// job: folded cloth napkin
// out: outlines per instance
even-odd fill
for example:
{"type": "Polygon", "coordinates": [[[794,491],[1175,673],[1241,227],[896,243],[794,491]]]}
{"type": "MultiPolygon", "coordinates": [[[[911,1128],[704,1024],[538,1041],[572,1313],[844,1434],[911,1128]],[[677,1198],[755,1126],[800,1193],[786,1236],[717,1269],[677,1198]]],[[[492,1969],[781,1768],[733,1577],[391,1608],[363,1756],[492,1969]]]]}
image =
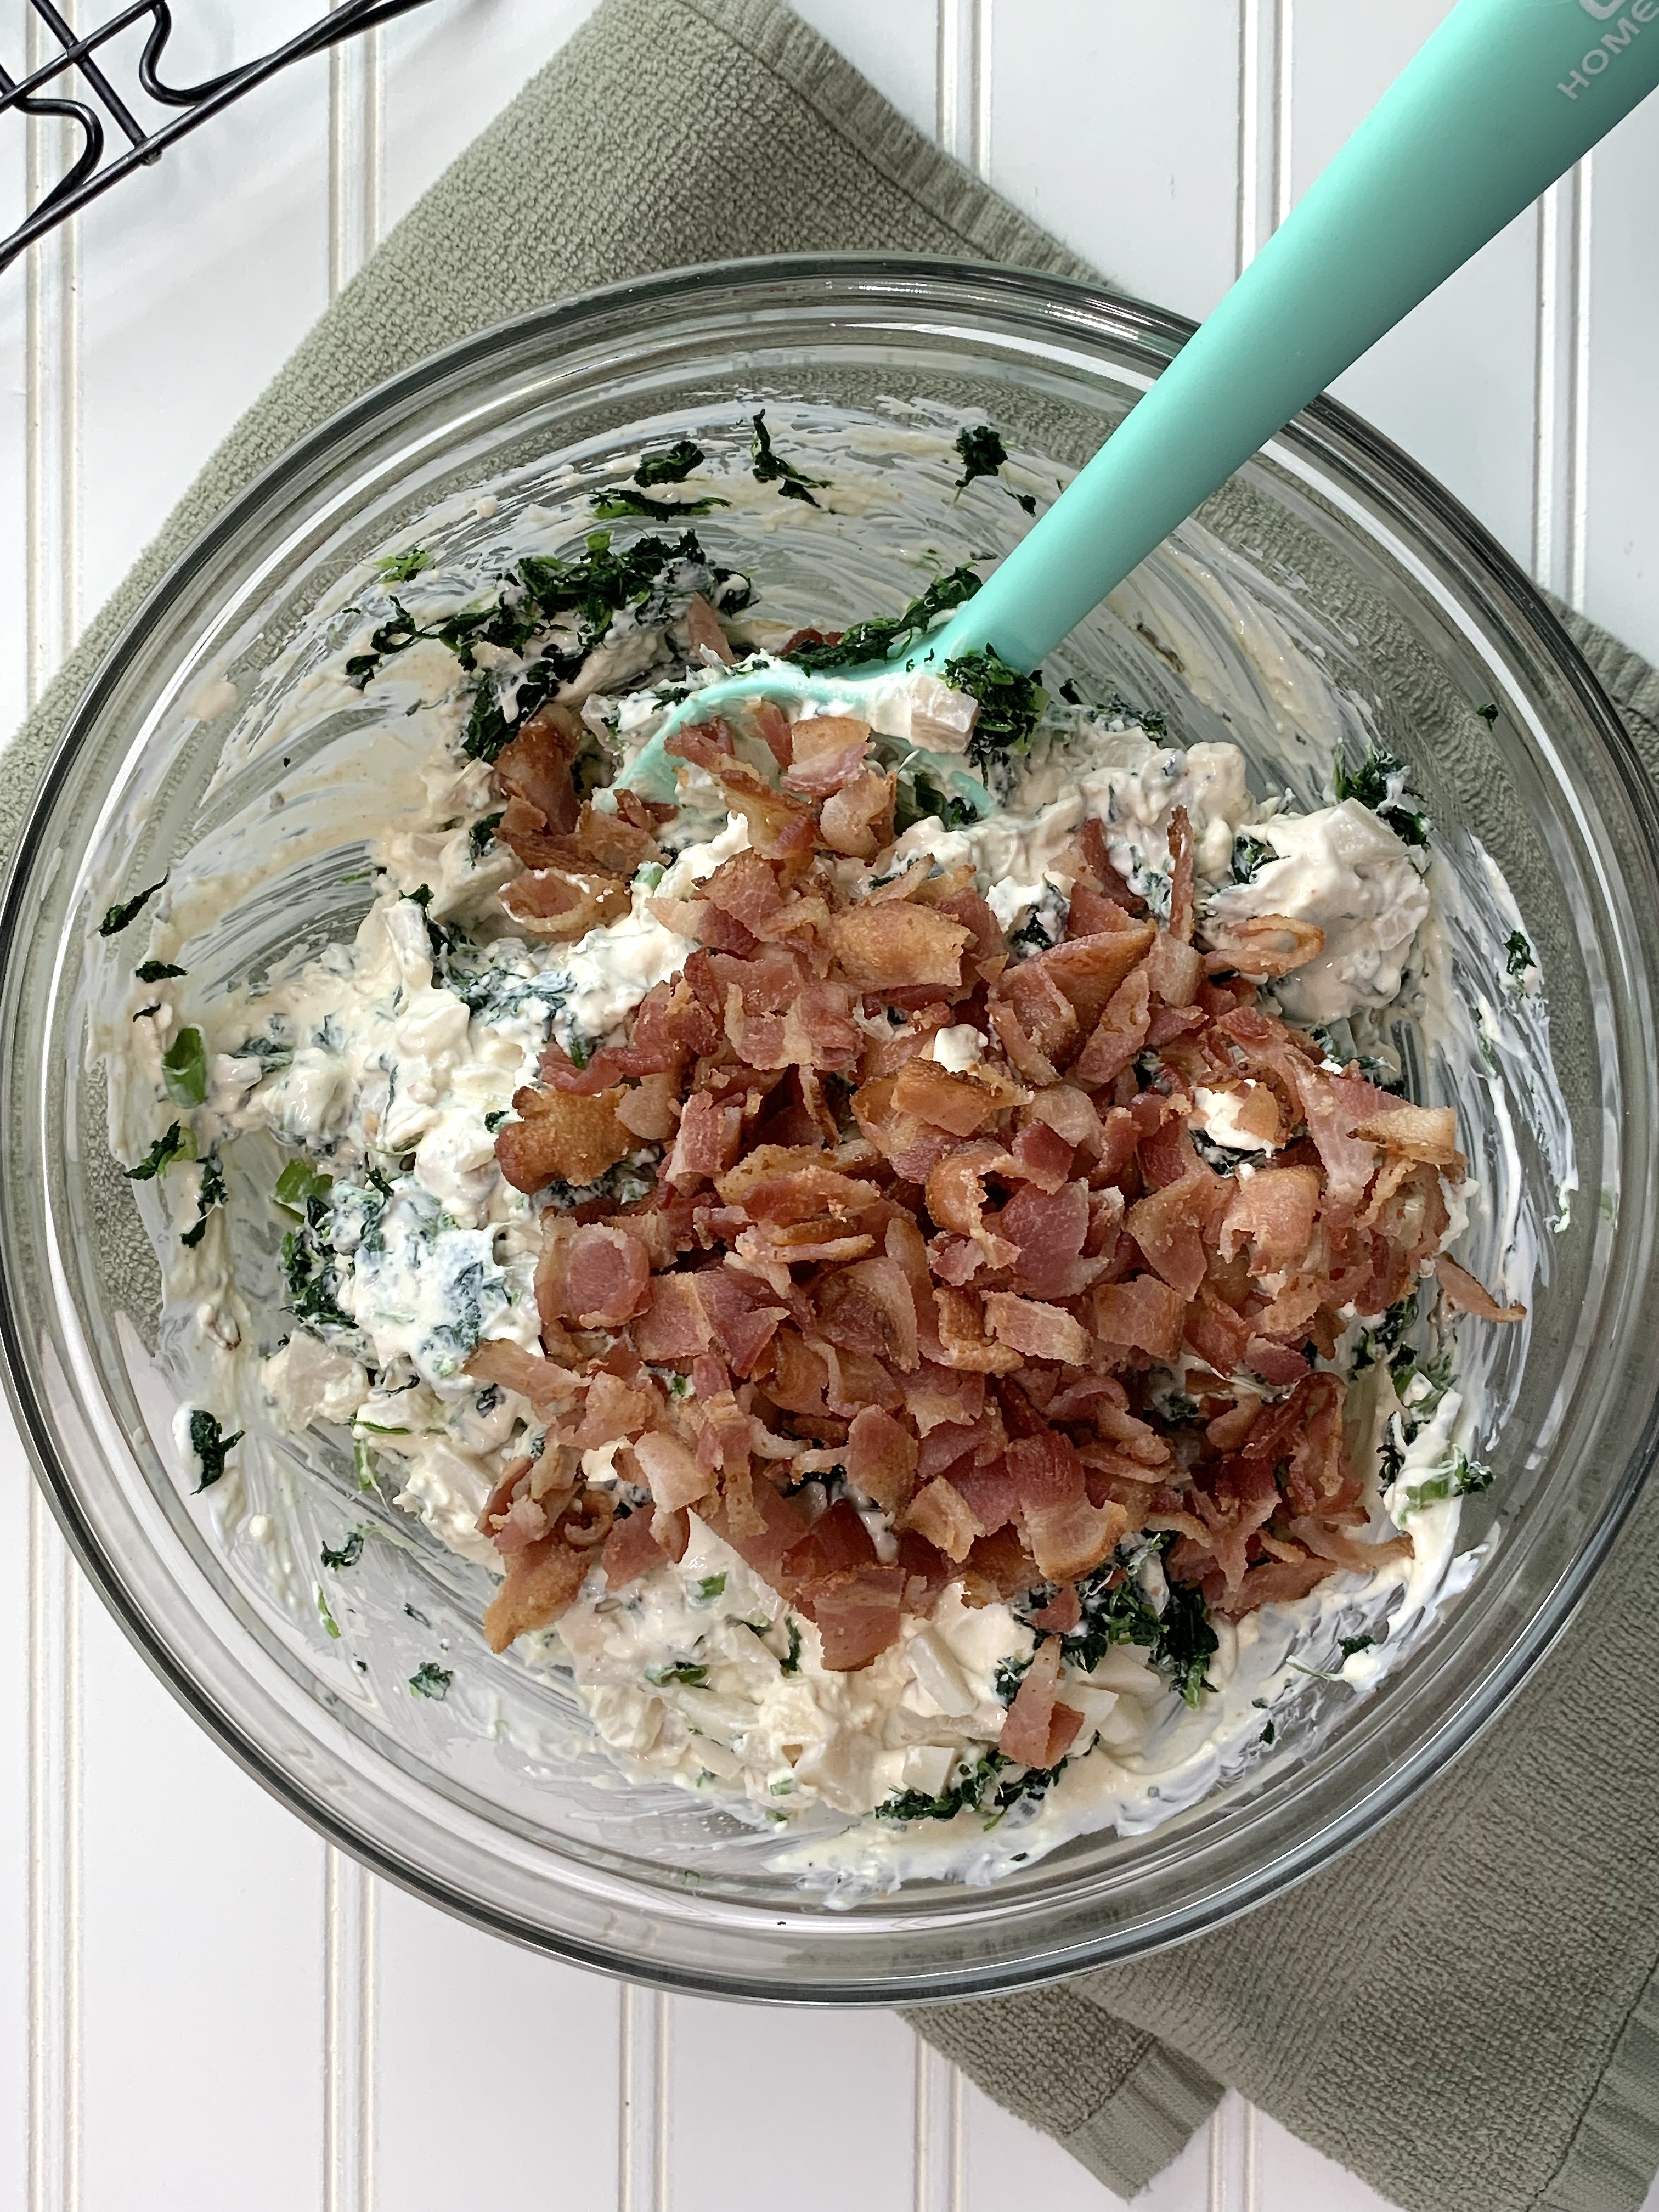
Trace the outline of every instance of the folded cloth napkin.
{"type": "MultiPolygon", "coordinates": [[[[1036,1993],[918,2009],[914,2024],[1000,2101],[1053,2135],[1113,2190],[1131,2195],[1171,2158],[1228,2083],[1412,2212],[1633,2212],[1659,2158],[1659,1711],[1649,1603],[1659,1583],[1659,1495],[1649,1495],[1568,1632],[1509,1712],[1460,1763],[1379,1834],[1287,1896],[1184,1948],[1036,1993]]],[[[592,286],[677,265],[791,249],[901,251],[1006,262],[1085,279],[1091,272],[924,140],[833,50],[774,0],[610,0],[400,224],[231,434],[83,639],[13,747],[0,786],[0,847],[9,850],[38,771],[99,660],[163,570],[228,500],[290,444],[353,397],[438,349],[513,313],[592,286]]],[[[1659,675],[1585,621],[1562,614],[1620,708],[1649,773],[1659,781],[1659,675]]]]}

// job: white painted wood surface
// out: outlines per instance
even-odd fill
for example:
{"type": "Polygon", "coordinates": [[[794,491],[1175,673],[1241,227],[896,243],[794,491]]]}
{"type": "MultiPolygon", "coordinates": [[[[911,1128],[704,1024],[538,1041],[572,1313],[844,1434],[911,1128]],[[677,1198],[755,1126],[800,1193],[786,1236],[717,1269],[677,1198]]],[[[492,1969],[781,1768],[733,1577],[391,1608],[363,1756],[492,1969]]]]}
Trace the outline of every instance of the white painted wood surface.
{"type": "MultiPolygon", "coordinates": [[[[53,2212],[448,2212],[467,2202],[693,2212],[773,2204],[785,2156],[799,2212],[981,2212],[1018,2198],[1060,2212],[1109,2212],[1116,2202],[1051,2145],[991,2106],[889,2015],[773,2014],[623,1990],[477,1936],[366,1877],[264,1796],[173,1705],[79,1584],[3,1415],[0,1423],[0,2206],[53,2212]],[[858,2124],[828,2144],[814,2119],[828,2079],[858,2124]],[[725,2124],[734,2081],[749,2120],[725,2124]]],[[[377,238],[581,20],[586,0],[439,0],[364,46],[304,66],[193,137],[0,279],[0,727],[12,726],[200,463],[377,238]]],[[[803,11],[921,126],[1131,290],[1201,315],[1443,10],[1447,0],[1187,0],[1176,27],[1168,0],[803,0],[803,11]]],[[[1659,277],[1650,241],[1659,179],[1659,103],[1652,103],[1344,380],[1342,392],[1449,483],[1524,564],[1650,655],[1659,659],[1659,277]]],[[[1234,2099],[1139,2203],[1156,2212],[1377,2212],[1371,2192],[1234,2099]]],[[[206,76],[307,19],[316,0],[183,0],[180,70],[206,76]]],[[[10,120],[0,136],[0,214],[52,160],[47,125],[25,150],[10,120]]],[[[0,61],[15,70],[26,44],[21,0],[0,0],[0,61]]]]}

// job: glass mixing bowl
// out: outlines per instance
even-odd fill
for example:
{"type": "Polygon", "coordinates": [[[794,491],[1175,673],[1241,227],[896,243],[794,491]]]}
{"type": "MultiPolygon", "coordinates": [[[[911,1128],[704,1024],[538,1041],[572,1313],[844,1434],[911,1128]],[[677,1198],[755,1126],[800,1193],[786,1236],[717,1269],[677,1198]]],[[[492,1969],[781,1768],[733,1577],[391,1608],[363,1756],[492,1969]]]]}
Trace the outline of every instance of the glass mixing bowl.
{"type": "MultiPolygon", "coordinates": [[[[113,1162],[90,1022],[105,908],[198,849],[284,772],[279,754],[234,755],[225,680],[256,720],[306,681],[313,611],[342,605],[388,541],[475,554],[532,504],[575,530],[591,481],[649,440],[688,430],[728,447],[765,404],[775,434],[830,434],[887,486],[849,526],[792,500],[711,514],[696,526],[716,557],[759,572],[774,613],[845,620],[912,596],[919,545],[943,562],[1004,552],[1025,522],[1013,498],[954,499],[951,428],[988,418],[1040,489],[1089,456],[1188,334],[1169,314],[1054,279],[919,262],[827,258],[757,262],[650,279],[565,304],[476,337],[356,403],[270,470],[205,534],[148,602],[71,720],[15,859],[1,925],[4,1178],[0,1323],[20,1422],[63,1527],[115,1614],[169,1686],[240,1761],[298,1813],[379,1871],[486,1928],[568,1957],[673,1986],[759,1998],[889,2002],[1006,1988],[1135,1954],[1212,1925],[1289,1884],[1377,1826],[1504,1706],[1583,1592],[1645,1474],[1654,1437],[1655,976],[1659,909],[1654,802],[1607,701],[1536,592],[1457,504],[1352,414],[1327,401],[1307,410],[1079,631],[1050,671],[1163,710],[1179,738],[1237,735],[1258,767],[1316,802],[1333,744],[1375,736],[1409,761],[1453,867],[1469,870],[1477,836],[1505,872],[1543,966],[1577,1183],[1532,1288],[1530,1326],[1488,1358],[1495,1487],[1469,1505],[1470,1587],[1370,1695],[1310,1677],[1271,1755],[1148,1834],[1085,1836],[989,1887],[927,1881],[862,1899],[805,1890],[765,1863],[775,1841],[686,1791],[626,1785],[584,1744],[581,1717],[555,1681],[485,1650],[475,1625],[486,1579],[375,1498],[362,1505],[401,1539],[368,1547],[328,1634],[308,1586],[283,1593],[236,1514],[233,1487],[193,1497],[170,1438],[179,1391],[132,1186],[113,1162]],[[1266,638],[1328,676],[1325,729],[1266,638]],[[408,1695],[410,1669],[441,1648],[456,1680],[444,1703],[408,1695]]],[[[346,711],[307,742],[340,750],[334,844],[254,900],[193,986],[207,990],[349,925],[366,902],[360,854],[378,791],[346,711]]],[[[1518,1205],[1553,1223],[1561,1205],[1528,1070],[1502,1053],[1459,1103],[1478,1156],[1495,1162],[1508,1126],[1518,1205]]],[[[309,1440],[268,1440],[272,1491],[302,1561],[361,1511],[348,1461],[309,1440]]],[[[1506,1231],[1487,1209],[1471,1227],[1471,1265],[1494,1264],[1506,1231]]],[[[237,1249],[254,1278],[270,1256],[256,1224],[237,1249]]]]}

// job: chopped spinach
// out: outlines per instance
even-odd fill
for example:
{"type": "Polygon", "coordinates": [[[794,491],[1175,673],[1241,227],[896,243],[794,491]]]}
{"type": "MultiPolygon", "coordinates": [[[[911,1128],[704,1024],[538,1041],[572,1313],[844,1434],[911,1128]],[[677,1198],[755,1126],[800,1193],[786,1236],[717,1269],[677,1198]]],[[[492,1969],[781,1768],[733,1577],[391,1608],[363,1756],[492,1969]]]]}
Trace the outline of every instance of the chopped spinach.
{"type": "Polygon", "coordinates": [[[994,761],[1028,751],[1035,729],[1048,701],[1036,671],[1028,675],[1009,665],[994,650],[988,648],[949,662],[944,671],[945,682],[969,694],[979,702],[979,711],[967,746],[969,756],[982,772],[994,761]]]}
{"type": "Polygon", "coordinates": [[[137,917],[149,902],[164,885],[167,879],[165,876],[127,901],[110,906],[99,926],[98,935],[106,938],[112,936],[125,929],[137,917]]]}
{"type": "Polygon", "coordinates": [[[201,1243],[205,1234],[209,1216],[214,1209],[226,1204],[228,1194],[221,1165],[216,1155],[210,1151],[203,1160],[198,1197],[198,1218],[194,1226],[181,1234],[180,1243],[186,1248],[194,1248],[201,1243]]]}
{"type": "MultiPolygon", "coordinates": [[[[1402,1337],[1415,1318],[1417,1311],[1417,1295],[1414,1290],[1386,1310],[1375,1327],[1365,1332],[1354,1357],[1354,1371],[1358,1372],[1374,1364],[1394,1365],[1401,1354],[1402,1337]]],[[[1404,1355],[1408,1363],[1414,1356],[1407,1348],[1404,1355]]]]}
{"type": "Polygon", "coordinates": [[[188,971],[182,966],[156,960],[148,960],[137,967],[134,972],[137,979],[148,984],[164,980],[183,976],[188,971]]]}
{"type": "MultiPolygon", "coordinates": [[[[1142,1647],[1187,1704],[1196,1707],[1207,1684],[1206,1662],[1219,1646],[1202,1592],[1196,1585],[1170,1583],[1162,1612],[1151,1602],[1135,1574],[1124,1567],[1139,1564],[1139,1559],[1109,1561],[1076,1584],[1082,1615],[1077,1627],[1060,1634],[1065,1659],[1085,1672],[1091,1672],[1112,1644],[1131,1643],[1142,1647]]],[[[1029,1594],[1021,1608],[1026,1617],[1048,1602],[1053,1589],[1042,1587],[1029,1594]]],[[[1175,1540],[1171,1533],[1156,1540],[1155,1548],[1162,1553],[1175,1540]]],[[[1038,1630],[1039,1638],[1056,1632],[1038,1630]]]]}
{"type": "Polygon", "coordinates": [[[1273,1722],[1270,1718],[1264,1725],[1258,1740],[1264,1746],[1271,1747],[1275,1740],[1276,1732],[1273,1722]]]}
{"type": "Polygon", "coordinates": [[[828,487],[829,480],[811,478],[774,451],[763,408],[752,416],[751,474],[758,483],[777,482],[781,496],[799,499],[816,507],[820,504],[812,496],[812,489],[828,487]]]}
{"type": "Polygon", "coordinates": [[[408,1686],[413,1694],[423,1698],[441,1701],[446,1698],[453,1680],[453,1671],[439,1667],[436,1663],[429,1661],[422,1664],[410,1679],[408,1686]]]}
{"type": "Polygon", "coordinates": [[[803,1638],[799,1625],[791,1614],[787,1620],[788,1646],[787,1656],[780,1663],[781,1673],[786,1675],[799,1674],[803,1638]]]}
{"type": "Polygon", "coordinates": [[[1360,1652],[1373,1648],[1376,1640],[1370,1633],[1363,1633],[1340,1639],[1339,1649],[1344,1662],[1360,1652]]]}
{"type": "Polygon", "coordinates": [[[228,1437],[223,1434],[218,1419],[210,1412],[198,1407],[191,1412],[188,1425],[191,1449],[201,1469],[201,1480],[197,1486],[198,1493],[219,1481],[224,1474],[228,1453],[243,1438],[240,1430],[228,1437]]]}
{"type": "Polygon", "coordinates": [[[484,1126],[489,1133],[495,1133],[510,1117],[511,1109],[501,1109],[487,1112],[483,1117],[484,1126]]]}
{"type": "Polygon", "coordinates": [[[1231,879],[1236,883],[1243,884],[1252,881],[1263,866],[1269,864],[1277,857],[1270,845],[1249,831],[1241,831],[1235,836],[1231,865],[1231,879]]]}
{"type": "Polygon", "coordinates": [[[1407,845],[1420,848],[1427,843],[1427,821],[1424,812],[1404,803],[1403,794],[1410,775],[1407,763],[1384,749],[1372,746],[1359,770],[1352,774],[1340,759],[1333,769],[1333,791],[1338,802],[1352,798],[1374,812],[1407,845]]]}
{"type": "Polygon", "coordinates": [[[148,1181],[155,1179],[164,1169],[178,1160],[192,1160],[196,1156],[194,1138],[174,1121],[163,1134],[154,1141],[148,1154],[139,1164],[124,1171],[129,1180],[148,1181]]]}
{"type": "Polygon", "coordinates": [[[417,546],[398,555],[380,560],[377,563],[378,573],[386,582],[407,582],[419,576],[433,565],[433,556],[417,546]]]}
{"type": "Polygon", "coordinates": [[[168,1097],[175,1103],[191,1107],[203,1105],[206,1099],[208,1085],[206,1048],[201,1030],[189,1026],[181,1030],[163,1055],[161,1065],[163,1084],[168,1097]]]}
{"type": "Polygon", "coordinates": [[[1011,1762],[1000,1752],[989,1751],[957,1780],[937,1795],[915,1790],[897,1793],[874,1808],[877,1817],[890,1820],[948,1820],[964,1810],[989,1810],[988,1827],[995,1825],[1012,1806],[1024,1798],[1039,1798],[1047,1793],[1068,1762],[1063,1759],[1053,1769],[1020,1768],[1010,1773],[1011,1762]]]}
{"type": "Polygon", "coordinates": [[[1498,718],[1499,710],[1498,706],[1494,702],[1482,706],[1474,710],[1478,716],[1487,722],[1489,727],[1494,726],[1498,718]]]}
{"type": "MultiPolygon", "coordinates": [[[[963,474],[956,481],[958,494],[980,477],[996,477],[1009,459],[1000,434],[988,423],[975,427],[966,427],[959,432],[955,441],[956,451],[964,465],[963,474]]],[[[1034,495],[1012,491],[1011,487],[1004,487],[1028,514],[1035,514],[1036,504],[1034,495]]]]}
{"type": "Polygon", "coordinates": [[[643,455],[634,473],[633,482],[648,489],[665,483],[680,483],[705,460],[704,450],[688,436],[683,436],[667,448],[643,455]]]}
{"type": "Polygon", "coordinates": [[[502,811],[497,811],[480,819],[473,824],[469,834],[469,854],[475,865],[481,861],[487,848],[494,841],[502,818],[502,811]]]}
{"type": "Polygon", "coordinates": [[[645,1670],[646,1680],[655,1686],[679,1684],[699,1687],[707,1682],[708,1671],[706,1666],[689,1662],[677,1662],[659,1665],[647,1666],[645,1670]]]}
{"type": "Polygon", "coordinates": [[[337,1274],[331,1249],[324,1243],[330,1218],[327,1199],[312,1194],[304,1200],[304,1218],[301,1226],[285,1234],[281,1249],[281,1262],[289,1294],[286,1304],[297,1318],[309,1323],[351,1328],[356,1325],[337,1304],[337,1274]]]}
{"type": "Polygon", "coordinates": [[[1523,978],[1528,969],[1534,964],[1533,951],[1528,940],[1522,932],[1517,929],[1510,933],[1505,945],[1505,957],[1508,974],[1517,980],[1523,978]]]}
{"type": "Polygon", "coordinates": [[[337,1550],[324,1547],[319,1553],[323,1565],[331,1571],[341,1572],[355,1565],[361,1558],[366,1537],[371,1531],[366,1524],[358,1524],[349,1528],[337,1550]]]}
{"type": "Polygon", "coordinates": [[[595,518],[606,520],[635,518],[669,521],[679,517],[701,516],[715,508],[727,507],[731,502],[713,495],[678,501],[659,501],[626,485],[591,495],[595,518]]]}
{"type": "Polygon", "coordinates": [[[939,618],[975,595],[983,580],[964,565],[938,578],[896,617],[874,617],[851,626],[833,644],[799,646],[791,655],[794,664],[808,672],[822,672],[894,659],[920,642],[939,618]]]}
{"type": "Polygon", "coordinates": [[[928,817],[937,817],[945,831],[953,830],[976,818],[972,806],[966,801],[944,793],[926,775],[919,773],[912,779],[901,776],[898,787],[898,805],[896,815],[896,830],[900,832],[928,817]]]}

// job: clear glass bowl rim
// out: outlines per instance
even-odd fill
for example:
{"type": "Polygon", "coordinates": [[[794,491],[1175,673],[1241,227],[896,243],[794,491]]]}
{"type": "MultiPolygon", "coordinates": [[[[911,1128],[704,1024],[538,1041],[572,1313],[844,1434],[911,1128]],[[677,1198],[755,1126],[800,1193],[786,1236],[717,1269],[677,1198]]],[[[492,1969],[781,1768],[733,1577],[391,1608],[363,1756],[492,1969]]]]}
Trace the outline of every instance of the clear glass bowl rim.
{"type": "MultiPolygon", "coordinates": [[[[1599,1520],[1529,1623],[1468,1694],[1389,1773],[1304,1836],[1198,1899],[1090,1940],[1048,1943],[1028,1901],[1026,1946],[975,1968],[954,1945],[950,1964],[884,1975],[871,1956],[799,1973],[804,1929],[795,1926],[774,1965],[723,1971],[700,1941],[678,1958],[637,1942],[604,1942],[496,1906],[342,1819],[325,1787],[307,1786],[189,1666],[137,1599],[79,1503],[77,1477],[62,1462],[35,1380],[9,1253],[0,1239],[0,1353],[9,1395],[38,1479],[66,1540],[122,1629],[173,1694],[256,1780],[331,1841],[413,1893],[497,1935],[606,1972],[704,1994],[791,2002],[887,2004],[983,1994],[1046,1981],[1166,1946],[1238,1916],[1345,1851],[1405,1804],[1498,1714],[1566,1624],[1628,1515],[1659,1450],[1659,1401],[1653,1403],[1599,1520]]],[[[1103,287],[1042,274],[906,256],[770,256],[672,271],[591,291],[477,333],[405,370],[346,405],[263,471],[206,527],[145,599],[70,714],[18,839],[0,900],[0,1001],[10,1006],[22,908],[56,799],[125,670],[174,609],[287,487],[436,392],[520,348],[549,349],[628,313],[642,326],[653,312],[748,288],[799,294],[801,305],[890,299],[896,311],[929,297],[1043,314],[1167,358],[1195,327],[1183,318],[1103,287]]],[[[1462,505],[1399,448],[1340,403],[1322,396],[1290,426],[1362,468],[1461,570],[1463,580],[1572,694],[1634,821],[1650,882],[1659,880],[1659,805],[1628,737],[1592,671],[1539,591],[1462,505]]],[[[878,1939],[881,1918],[914,1936],[899,1897],[872,1921],[855,1913],[814,1927],[833,1954],[838,1927],[878,1939]]],[[[641,1887],[634,1905],[649,1927],[654,1905],[671,1921],[701,1917],[641,1887]]],[[[747,1911],[726,1930],[754,1940],[784,1916],[747,1911]]]]}

